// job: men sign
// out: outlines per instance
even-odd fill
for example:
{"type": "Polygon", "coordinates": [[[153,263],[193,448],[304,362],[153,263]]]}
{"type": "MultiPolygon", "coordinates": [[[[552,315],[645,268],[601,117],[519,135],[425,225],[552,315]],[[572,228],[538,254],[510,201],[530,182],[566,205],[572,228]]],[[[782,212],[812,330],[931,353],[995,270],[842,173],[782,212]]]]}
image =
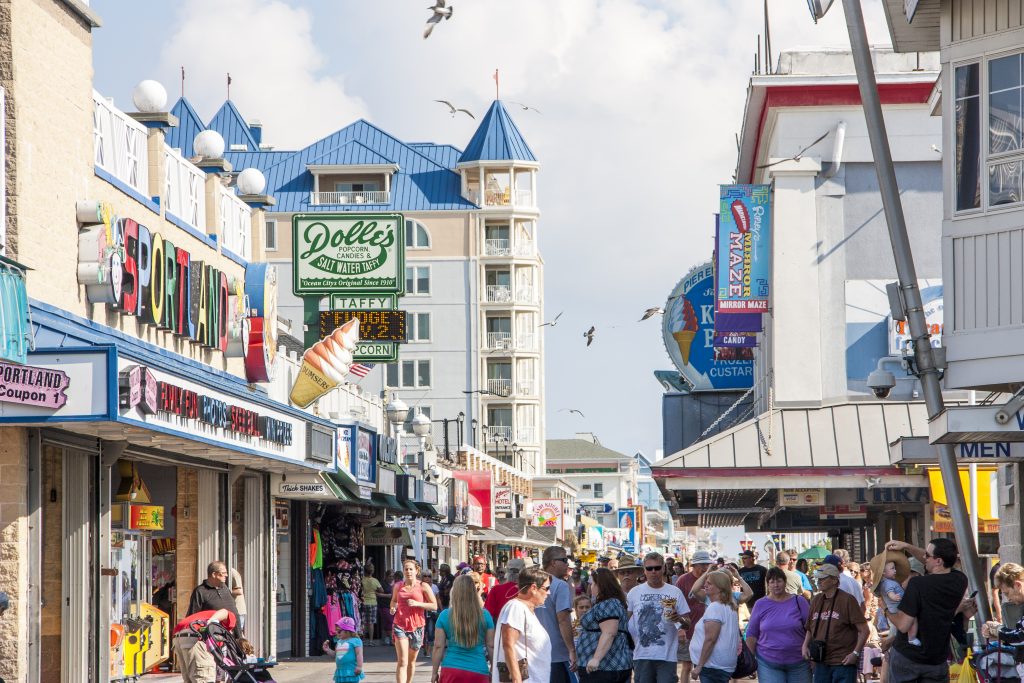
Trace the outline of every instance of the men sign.
{"type": "Polygon", "coordinates": [[[404,293],[404,220],[400,214],[360,214],[348,213],[318,214],[298,214],[293,217],[293,290],[296,295],[340,293],[346,291],[364,293],[404,293]]]}

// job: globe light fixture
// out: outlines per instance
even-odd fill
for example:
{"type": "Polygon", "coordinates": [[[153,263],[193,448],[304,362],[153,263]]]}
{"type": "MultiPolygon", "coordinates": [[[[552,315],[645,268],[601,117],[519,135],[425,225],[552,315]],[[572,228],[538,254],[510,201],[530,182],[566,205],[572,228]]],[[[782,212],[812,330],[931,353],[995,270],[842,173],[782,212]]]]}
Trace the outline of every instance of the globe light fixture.
{"type": "Polygon", "coordinates": [[[387,403],[386,413],[390,422],[396,426],[401,426],[407,419],[409,412],[409,406],[397,396],[393,396],[391,401],[387,403]]]}
{"type": "Polygon", "coordinates": [[[206,159],[219,159],[223,157],[225,146],[224,140],[220,134],[213,130],[205,130],[196,135],[193,145],[195,153],[206,159]]]}
{"type": "Polygon", "coordinates": [[[266,186],[266,178],[258,168],[246,168],[239,173],[236,180],[236,186],[239,192],[244,195],[258,195],[262,193],[266,186]]]}
{"type": "Polygon", "coordinates": [[[808,6],[813,19],[816,24],[818,20],[822,19],[829,10],[834,0],[808,0],[808,6]]]}
{"type": "Polygon", "coordinates": [[[165,111],[168,97],[166,89],[158,81],[152,80],[142,80],[135,88],[132,96],[133,102],[138,111],[144,113],[156,113],[165,111]]]}
{"type": "Polygon", "coordinates": [[[418,410],[412,420],[412,428],[415,435],[420,437],[424,437],[430,432],[431,426],[431,420],[418,410]]]}

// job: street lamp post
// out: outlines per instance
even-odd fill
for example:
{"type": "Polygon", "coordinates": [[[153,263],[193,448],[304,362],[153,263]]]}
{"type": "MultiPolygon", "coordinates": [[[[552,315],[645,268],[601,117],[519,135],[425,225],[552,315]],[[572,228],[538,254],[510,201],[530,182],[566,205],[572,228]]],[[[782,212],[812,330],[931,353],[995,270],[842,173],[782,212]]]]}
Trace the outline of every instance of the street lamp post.
{"type": "MultiPolygon", "coordinates": [[[[899,282],[899,288],[913,343],[915,373],[921,382],[929,419],[935,418],[945,410],[940,383],[941,375],[931,344],[910,243],[887,136],[860,0],[842,0],[866,123],[899,282]]],[[[980,620],[984,622],[990,618],[989,596],[985,588],[977,549],[963,492],[953,444],[937,445],[940,469],[963,565],[971,586],[976,589],[980,620]]],[[[807,0],[815,22],[827,12],[834,0],[807,0]]]]}

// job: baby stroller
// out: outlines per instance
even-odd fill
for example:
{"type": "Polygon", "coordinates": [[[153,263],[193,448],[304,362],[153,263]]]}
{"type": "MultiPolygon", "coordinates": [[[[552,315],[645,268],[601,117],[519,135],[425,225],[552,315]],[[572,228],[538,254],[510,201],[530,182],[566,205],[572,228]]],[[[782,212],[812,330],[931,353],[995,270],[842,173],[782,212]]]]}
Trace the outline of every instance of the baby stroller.
{"type": "Polygon", "coordinates": [[[1018,661],[1020,653],[1018,647],[1002,644],[990,643],[983,648],[975,648],[971,651],[969,661],[971,666],[977,673],[979,683],[1020,683],[1021,679],[1018,670],[1018,661]]]}
{"type": "MultiPolygon", "coordinates": [[[[233,683],[275,683],[268,669],[275,664],[261,659],[254,662],[248,661],[240,645],[231,632],[218,622],[205,625],[200,631],[204,644],[215,660],[219,673],[233,683]]],[[[223,680],[219,674],[218,680],[223,680]]]]}

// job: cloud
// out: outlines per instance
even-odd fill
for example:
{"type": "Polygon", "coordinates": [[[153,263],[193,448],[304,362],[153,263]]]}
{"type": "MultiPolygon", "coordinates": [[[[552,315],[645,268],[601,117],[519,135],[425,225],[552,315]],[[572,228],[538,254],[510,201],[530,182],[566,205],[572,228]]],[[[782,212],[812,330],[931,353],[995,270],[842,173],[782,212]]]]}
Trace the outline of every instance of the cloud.
{"type": "Polygon", "coordinates": [[[177,24],[161,50],[158,68],[166,83],[178,83],[181,65],[186,69],[185,94],[207,122],[226,98],[226,73],[232,74],[231,97],[246,118],[262,120],[267,135],[264,140],[282,149],[301,147],[365,115],[367,111],[363,98],[350,94],[342,74],[324,74],[325,54],[312,38],[313,19],[310,12],[277,0],[188,0],[179,7],[177,24]]]}

